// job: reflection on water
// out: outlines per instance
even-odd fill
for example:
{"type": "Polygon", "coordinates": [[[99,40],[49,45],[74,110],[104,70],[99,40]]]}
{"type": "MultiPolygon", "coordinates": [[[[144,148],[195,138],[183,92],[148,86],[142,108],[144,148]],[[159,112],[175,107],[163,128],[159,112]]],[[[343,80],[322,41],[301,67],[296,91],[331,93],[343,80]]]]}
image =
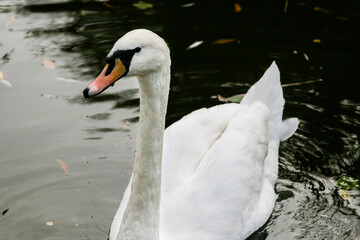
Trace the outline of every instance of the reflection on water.
{"type": "Polygon", "coordinates": [[[116,40],[129,30],[136,28],[149,28],[164,37],[170,46],[172,55],[172,79],[167,120],[167,126],[193,110],[218,104],[217,95],[228,96],[244,92],[258,79],[273,59],[279,64],[283,84],[320,79],[324,81],[283,88],[286,100],[285,117],[298,116],[302,122],[294,137],[283,143],[280,150],[279,175],[276,190],[279,195],[273,214],[267,223],[248,239],[357,239],[360,235],[360,193],[358,188],[349,191],[351,203],[339,197],[336,179],[343,175],[360,179],[360,166],[359,129],[360,103],[358,84],[359,78],[356,73],[360,39],[355,33],[359,26],[359,5],[356,1],[336,2],[290,1],[285,14],[283,2],[240,2],[243,11],[235,12],[233,1],[153,2],[153,7],[143,10],[126,1],[42,1],[10,0],[0,2],[0,70],[8,84],[0,84],[0,239],[106,239],[111,222],[131,173],[136,141],[139,104],[137,85],[134,79],[124,79],[104,94],[86,102],[82,96],[82,88],[102,70],[106,55],[116,40]],[[69,177],[65,177],[55,159],[65,160],[69,168],[69,177]],[[43,57],[54,60],[55,69],[51,70],[41,65],[43,57]],[[204,41],[200,46],[189,50],[185,48],[197,41],[204,41]],[[214,44],[218,39],[236,39],[225,44],[214,44]]]}

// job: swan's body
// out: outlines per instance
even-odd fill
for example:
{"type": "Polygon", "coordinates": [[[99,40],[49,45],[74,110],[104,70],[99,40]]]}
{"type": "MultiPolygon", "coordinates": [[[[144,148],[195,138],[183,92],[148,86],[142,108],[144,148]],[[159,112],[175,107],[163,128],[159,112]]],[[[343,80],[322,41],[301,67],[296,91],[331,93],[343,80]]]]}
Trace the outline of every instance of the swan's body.
{"type": "Polygon", "coordinates": [[[274,185],[277,178],[279,141],[290,137],[296,130],[299,121],[294,118],[282,122],[282,114],[284,103],[278,67],[273,63],[263,76],[248,92],[240,104],[225,104],[206,109],[200,109],[186,116],[172,125],[164,132],[166,110],[170,79],[170,57],[168,48],[161,38],[148,30],[135,30],[123,36],[114,46],[108,56],[108,64],[96,80],[88,85],[83,94],[87,97],[98,94],[124,74],[138,76],[140,88],[140,130],[133,174],[112,224],[110,234],[110,240],[235,240],[244,239],[264,224],[271,214],[276,197],[274,185]],[[117,54],[120,62],[119,67],[117,63],[117,54]],[[115,67],[111,66],[113,60],[115,67]],[[113,67],[113,72],[108,71],[113,67]]]}

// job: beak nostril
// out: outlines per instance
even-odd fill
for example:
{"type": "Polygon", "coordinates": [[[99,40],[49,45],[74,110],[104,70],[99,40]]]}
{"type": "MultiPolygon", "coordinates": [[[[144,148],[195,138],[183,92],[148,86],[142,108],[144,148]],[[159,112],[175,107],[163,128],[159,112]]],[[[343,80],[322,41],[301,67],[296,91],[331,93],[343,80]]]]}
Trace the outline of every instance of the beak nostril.
{"type": "Polygon", "coordinates": [[[90,97],[89,94],[90,89],[88,86],[83,92],[83,94],[85,98],[89,98],[90,97]]]}

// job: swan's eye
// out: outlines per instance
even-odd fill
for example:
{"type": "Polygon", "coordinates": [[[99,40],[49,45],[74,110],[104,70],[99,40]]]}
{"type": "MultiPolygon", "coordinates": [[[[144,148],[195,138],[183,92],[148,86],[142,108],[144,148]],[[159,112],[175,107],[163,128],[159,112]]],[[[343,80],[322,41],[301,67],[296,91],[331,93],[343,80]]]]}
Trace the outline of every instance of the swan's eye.
{"type": "Polygon", "coordinates": [[[129,70],[130,64],[133,57],[135,53],[137,53],[141,51],[141,49],[142,48],[138,47],[134,49],[123,50],[119,50],[115,51],[112,55],[107,57],[106,59],[106,63],[110,64],[109,65],[107,70],[105,74],[105,76],[109,75],[111,73],[115,66],[115,59],[119,58],[124,65],[126,69],[126,73],[123,75],[125,76],[129,70]]]}

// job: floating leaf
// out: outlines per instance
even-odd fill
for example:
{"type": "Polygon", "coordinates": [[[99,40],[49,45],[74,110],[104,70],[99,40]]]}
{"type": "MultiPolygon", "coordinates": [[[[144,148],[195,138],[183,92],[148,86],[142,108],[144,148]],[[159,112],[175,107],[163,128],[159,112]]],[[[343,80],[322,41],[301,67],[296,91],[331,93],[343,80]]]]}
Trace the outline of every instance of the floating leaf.
{"type": "Polygon", "coordinates": [[[139,9],[144,10],[148,9],[153,7],[153,4],[152,3],[148,3],[140,1],[141,2],[135,3],[134,2],[133,6],[139,9]]]}
{"type": "Polygon", "coordinates": [[[1,72],[0,70],[0,82],[6,86],[12,88],[12,84],[7,80],[7,76],[5,72],[1,72]]]}
{"type": "Polygon", "coordinates": [[[358,186],[359,182],[358,180],[352,177],[346,176],[341,176],[336,182],[338,186],[339,186],[343,189],[351,190],[352,189],[356,188],[358,186]]]}
{"type": "Polygon", "coordinates": [[[86,26],[83,26],[81,27],[76,30],[77,32],[81,32],[85,30],[86,28],[86,26]]]}
{"type": "Polygon", "coordinates": [[[323,8],[319,7],[314,7],[314,10],[317,11],[323,11],[323,8]]]}
{"type": "Polygon", "coordinates": [[[14,52],[14,49],[9,50],[11,51],[5,53],[1,58],[1,61],[4,63],[6,63],[10,61],[10,57],[12,52],[14,52]]]}
{"type": "Polygon", "coordinates": [[[229,102],[240,103],[241,101],[245,95],[246,94],[242,94],[238,95],[235,95],[231,97],[227,98],[227,99],[229,102]]]}
{"type": "Polygon", "coordinates": [[[227,39],[220,39],[214,42],[213,44],[221,44],[219,45],[224,44],[225,44],[233,42],[237,41],[235,40],[237,39],[229,38],[227,39]]]}
{"type": "Polygon", "coordinates": [[[262,65],[259,65],[259,68],[264,71],[266,71],[267,68],[262,65]]]}
{"type": "Polygon", "coordinates": [[[223,102],[227,102],[240,103],[242,99],[245,95],[245,94],[234,95],[234,96],[227,98],[224,97],[219,94],[218,95],[217,94],[219,101],[223,102]]]}
{"type": "Polygon", "coordinates": [[[286,13],[288,8],[288,2],[290,1],[286,0],[285,0],[284,11],[284,13],[286,13]]]}
{"type": "Polygon", "coordinates": [[[7,80],[5,79],[1,79],[3,80],[0,80],[1,83],[10,88],[12,88],[12,84],[7,80]]]}
{"type": "Polygon", "coordinates": [[[1,215],[4,216],[5,216],[5,215],[9,210],[9,208],[5,209],[4,211],[2,211],[1,215]]]}
{"type": "Polygon", "coordinates": [[[59,98],[59,96],[58,95],[46,94],[41,94],[40,96],[48,98],[59,98]]]}
{"type": "Polygon", "coordinates": [[[5,26],[6,27],[8,27],[15,21],[16,17],[14,16],[12,16],[8,21],[5,26]]]}
{"type": "Polygon", "coordinates": [[[349,21],[349,18],[347,17],[342,17],[341,16],[337,17],[338,20],[343,21],[349,21]]]}
{"type": "Polygon", "coordinates": [[[186,8],[187,7],[191,7],[195,5],[195,2],[191,2],[193,3],[183,4],[182,7],[186,8]]]}
{"type": "Polygon", "coordinates": [[[126,121],[121,127],[122,129],[126,129],[129,128],[130,125],[128,121],[126,121]]]}
{"type": "Polygon", "coordinates": [[[46,222],[46,225],[49,226],[53,226],[54,224],[54,222],[53,221],[50,221],[46,222]]]}
{"type": "Polygon", "coordinates": [[[313,39],[313,43],[321,43],[321,40],[319,39],[313,39]]]}
{"type": "Polygon", "coordinates": [[[56,79],[59,81],[70,83],[76,83],[80,82],[80,81],[72,79],[62,78],[64,77],[57,77],[56,79]]]}
{"type": "Polygon", "coordinates": [[[115,9],[116,7],[106,2],[103,2],[103,5],[109,8],[115,9]]]}
{"type": "Polygon", "coordinates": [[[55,67],[54,60],[53,60],[49,58],[43,58],[42,60],[42,64],[45,68],[50,69],[55,69],[55,67]]]}
{"type": "Polygon", "coordinates": [[[227,99],[219,94],[217,96],[219,100],[219,101],[224,102],[228,102],[227,99]]]}
{"type": "Polygon", "coordinates": [[[235,12],[238,12],[242,11],[242,7],[240,6],[241,5],[235,2],[234,4],[234,8],[235,12]]]}
{"type": "Polygon", "coordinates": [[[344,200],[350,202],[348,203],[352,204],[350,195],[347,190],[343,189],[339,189],[338,192],[339,196],[344,200]]]}
{"type": "Polygon", "coordinates": [[[189,46],[188,46],[186,50],[189,50],[195,48],[199,46],[204,42],[202,41],[197,41],[195,42],[189,46]]]}
{"type": "Polygon", "coordinates": [[[309,58],[307,54],[305,53],[303,54],[306,61],[309,61],[309,58]]]}
{"type": "Polygon", "coordinates": [[[66,176],[69,176],[68,169],[68,168],[67,164],[63,161],[59,159],[56,159],[56,160],[62,169],[66,176]]]}

